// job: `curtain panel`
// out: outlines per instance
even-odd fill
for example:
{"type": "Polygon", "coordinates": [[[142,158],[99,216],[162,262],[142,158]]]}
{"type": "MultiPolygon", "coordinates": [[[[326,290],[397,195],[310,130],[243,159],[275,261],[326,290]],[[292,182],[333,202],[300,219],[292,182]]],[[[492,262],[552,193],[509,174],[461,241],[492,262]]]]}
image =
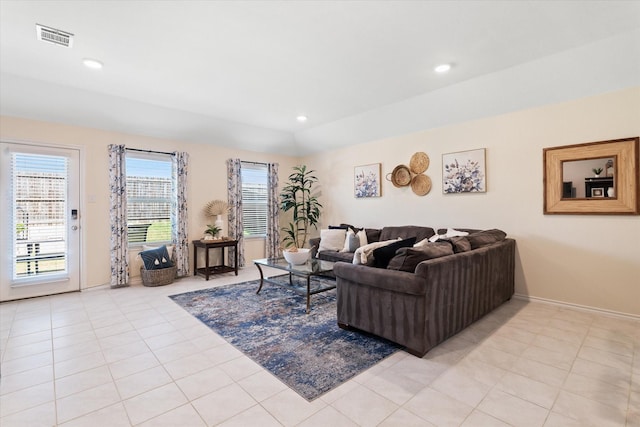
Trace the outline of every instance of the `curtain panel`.
{"type": "Polygon", "coordinates": [[[278,182],[278,163],[268,163],[268,193],[266,245],[266,258],[274,258],[279,256],[280,241],[279,228],[279,205],[278,182]]]}
{"type": "Polygon", "coordinates": [[[239,268],[245,266],[244,251],[242,203],[242,191],[241,168],[241,159],[227,159],[227,183],[229,211],[228,219],[229,227],[229,236],[238,241],[238,245],[237,254],[232,247],[229,251],[229,259],[230,265],[233,265],[237,256],[239,268]]]}
{"type": "Polygon", "coordinates": [[[173,169],[173,175],[175,182],[173,186],[174,195],[173,200],[173,207],[174,214],[172,224],[172,237],[175,248],[175,260],[178,276],[189,276],[189,253],[188,230],[187,189],[188,163],[189,155],[185,152],[174,152],[172,165],[173,169]]]}
{"type": "Polygon", "coordinates": [[[110,284],[112,288],[128,286],[129,278],[128,251],[127,216],[126,171],[126,153],[124,145],[112,145],[108,145],[109,157],[110,209],[110,261],[111,277],[110,284]]]}

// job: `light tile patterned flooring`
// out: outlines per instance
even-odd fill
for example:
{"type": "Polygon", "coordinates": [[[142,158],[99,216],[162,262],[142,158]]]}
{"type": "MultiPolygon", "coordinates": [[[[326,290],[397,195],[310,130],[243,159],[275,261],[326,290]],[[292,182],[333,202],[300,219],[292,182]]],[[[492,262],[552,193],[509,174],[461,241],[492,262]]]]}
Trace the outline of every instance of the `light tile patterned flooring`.
{"type": "Polygon", "coordinates": [[[0,304],[1,377],[0,382],[0,425],[5,426],[212,426],[509,426],[640,426],[640,321],[585,312],[551,305],[513,300],[427,354],[422,360],[400,351],[315,401],[309,403],[172,302],[166,295],[258,278],[257,271],[247,266],[238,277],[231,275],[218,276],[207,282],[200,278],[182,279],[169,286],[154,288],[138,286],[113,290],[107,288],[0,304]]]}

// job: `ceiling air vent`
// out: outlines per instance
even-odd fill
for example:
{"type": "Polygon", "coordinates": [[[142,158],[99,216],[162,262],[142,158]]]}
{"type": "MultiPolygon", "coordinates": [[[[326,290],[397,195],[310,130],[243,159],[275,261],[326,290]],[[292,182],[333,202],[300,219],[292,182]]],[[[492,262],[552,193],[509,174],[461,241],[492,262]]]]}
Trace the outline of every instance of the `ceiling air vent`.
{"type": "Polygon", "coordinates": [[[73,41],[73,34],[60,30],[48,27],[36,23],[36,29],[38,41],[39,40],[47,42],[66,47],[72,47],[73,41]]]}

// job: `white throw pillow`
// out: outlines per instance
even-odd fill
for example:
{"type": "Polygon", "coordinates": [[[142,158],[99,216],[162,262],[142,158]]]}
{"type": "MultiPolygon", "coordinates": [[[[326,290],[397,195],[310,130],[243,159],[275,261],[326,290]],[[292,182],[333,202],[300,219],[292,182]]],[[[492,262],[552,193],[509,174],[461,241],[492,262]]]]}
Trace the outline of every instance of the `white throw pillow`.
{"type": "Polygon", "coordinates": [[[328,251],[340,251],[344,247],[346,235],[346,229],[322,229],[320,235],[321,239],[319,248],[317,252],[328,251]]]}
{"type": "Polygon", "coordinates": [[[367,238],[366,233],[364,229],[361,229],[357,234],[360,240],[360,246],[364,246],[368,244],[369,243],[367,238]]]}
{"type": "Polygon", "coordinates": [[[447,230],[446,237],[450,238],[453,237],[460,237],[469,235],[469,233],[468,232],[460,231],[454,229],[448,228],[447,230]]]}

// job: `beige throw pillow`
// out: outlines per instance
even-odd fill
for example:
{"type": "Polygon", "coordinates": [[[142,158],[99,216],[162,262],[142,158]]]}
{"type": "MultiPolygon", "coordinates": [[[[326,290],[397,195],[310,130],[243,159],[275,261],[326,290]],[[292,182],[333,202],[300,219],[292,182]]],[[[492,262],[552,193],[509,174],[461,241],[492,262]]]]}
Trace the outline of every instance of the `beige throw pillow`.
{"type": "Polygon", "coordinates": [[[331,251],[336,252],[342,250],[344,246],[345,242],[346,234],[346,230],[342,229],[322,229],[320,235],[321,238],[319,247],[318,252],[327,251],[331,251]]]}

